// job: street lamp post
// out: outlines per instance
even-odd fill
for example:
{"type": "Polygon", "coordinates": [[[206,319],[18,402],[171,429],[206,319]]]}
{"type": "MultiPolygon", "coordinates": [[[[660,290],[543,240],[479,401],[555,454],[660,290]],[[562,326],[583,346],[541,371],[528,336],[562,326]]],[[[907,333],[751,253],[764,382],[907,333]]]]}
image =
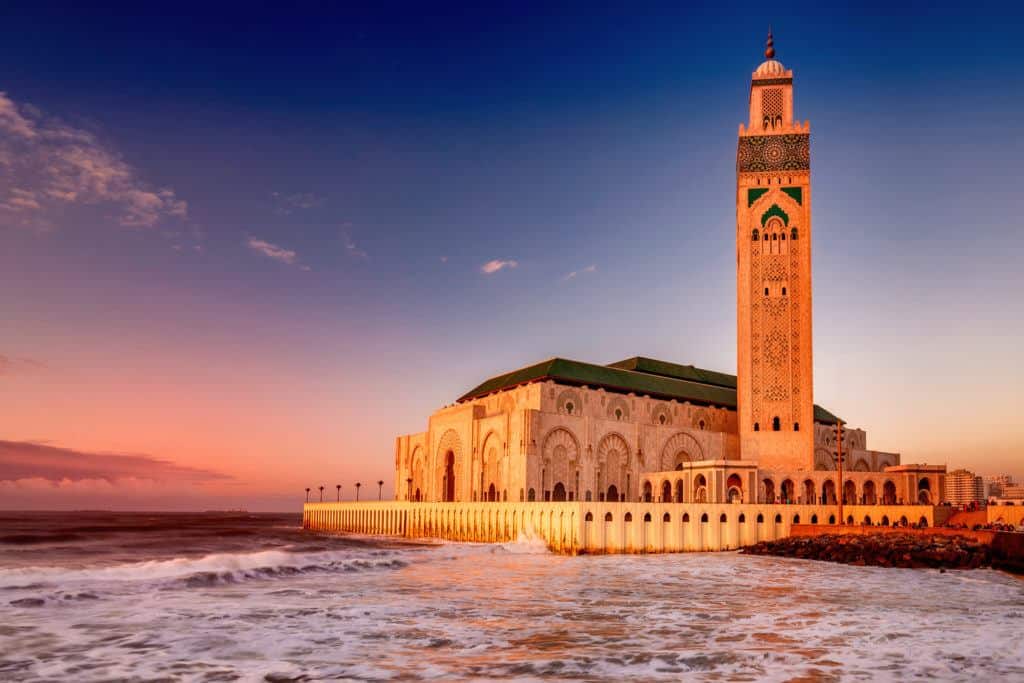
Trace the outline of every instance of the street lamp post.
{"type": "Polygon", "coordinates": [[[309,500],[309,495],[311,490],[308,486],[305,490],[306,496],[306,501],[308,504],[309,500]]]}
{"type": "Polygon", "coordinates": [[[340,502],[340,496],[341,484],[336,484],[337,496],[337,502],[340,502]]]}
{"type": "Polygon", "coordinates": [[[324,486],[320,484],[319,489],[320,497],[320,501],[322,504],[323,500],[323,496],[324,486]]]}
{"type": "Polygon", "coordinates": [[[378,500],[381,501],[382,499],[382,492],[383,480],[380,480],[376,483],[378,483],[379,490],[378,495],[378,500]]]}
{"type": "Polygon", "coordinates": [[[355,483],[357,493],[356,494],[356,500],[358,503],[359,499],[359,495],[361,486],[360,482],[355,483]]]}

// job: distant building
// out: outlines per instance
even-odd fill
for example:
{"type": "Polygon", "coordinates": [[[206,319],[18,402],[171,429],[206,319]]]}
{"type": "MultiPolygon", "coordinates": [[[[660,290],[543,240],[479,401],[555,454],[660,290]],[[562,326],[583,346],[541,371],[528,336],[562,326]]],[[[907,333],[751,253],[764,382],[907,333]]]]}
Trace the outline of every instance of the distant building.
{"type": "Polygon", "coordinates": [[[1011,475],[996,475],[984,478],[987,496],[1000,498],[1004,496],[1004,490],[1005,488],[1014,486],[1011,475]]]}
{"type": "Polygon", "coordinates": [[[973,503],[983,503],[986,499],[985,485],[981,477],[970,471],[963,469],[947,472],[945,479],[945,499],[954,506],[967,506],[973,503]]]}

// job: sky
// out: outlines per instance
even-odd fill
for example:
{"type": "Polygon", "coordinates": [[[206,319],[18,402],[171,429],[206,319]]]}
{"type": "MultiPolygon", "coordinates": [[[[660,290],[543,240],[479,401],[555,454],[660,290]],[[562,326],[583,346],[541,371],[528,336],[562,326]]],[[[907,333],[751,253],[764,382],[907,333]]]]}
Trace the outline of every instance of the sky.
{"type": "Polygon", "coordinates": [[[901,452],[903,462],[928,462],[1024,478],[1021,341],[1024,336],[1024,192],[1021,188],[1024,11],[1010,4],[939,4],[745,3],[435,5],[300,3],[285,9],[199,5],[87,7],[40,3],[0,11],[0,439],[0,508],[215,509],[298,510],[306,487],[342,485],[342,495],[392,493],[394,436],[425,430],[427,416],[488,377],[556,355],[603,364],[638,354],[735,373],[735,139],[770,23],[779,60],[794,71],[795,118],[812,122],[815,401],[868,431],[868,448],[901,452]]]}

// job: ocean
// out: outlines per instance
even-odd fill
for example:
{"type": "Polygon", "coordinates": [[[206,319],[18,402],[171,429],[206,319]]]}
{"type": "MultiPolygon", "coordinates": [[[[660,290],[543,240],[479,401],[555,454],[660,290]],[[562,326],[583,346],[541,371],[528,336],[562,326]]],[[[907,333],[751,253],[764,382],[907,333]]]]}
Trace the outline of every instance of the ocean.
{"type": "Polygon", "coordinates": [[[406,542],[382,538],[320,535],[301,530],[300,515],[87,513],[0,513],[0,681],[267,681],[428,679],[440,681],[490,679],[776,681],[901,680],[1024,681],[1024,581],[993,570],[947,572],[859,567],[722,552],[641,556],[558,557],[531,540],[499,545],[406,542]]]}

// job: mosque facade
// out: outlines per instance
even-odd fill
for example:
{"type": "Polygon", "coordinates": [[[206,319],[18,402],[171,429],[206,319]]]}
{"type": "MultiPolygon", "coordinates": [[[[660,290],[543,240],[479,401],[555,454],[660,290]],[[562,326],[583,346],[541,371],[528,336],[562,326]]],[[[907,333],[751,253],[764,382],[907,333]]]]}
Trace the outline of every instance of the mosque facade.
{"type": "Polygon", "coordinates": [[[737,337],[737,376],[656,359],[636,357],[604,365],[557,357],[488,379],[428,417],[425,431],[398,437],[395,444],[395,497],[397,501],[442,503],[627,502],[833,505],[841,495],[846,505],[935,505],[943,501],[945,466],[901,465],[899,453],[868,449],[866,431],[847,428],[837,415],[814,403],[812,315],[812,201],[809,122],[794,120],[793,73],[776,60],[770,35],[764,61],[752,74],[747,122],[739,126],[736,161],[737,337]]]}

